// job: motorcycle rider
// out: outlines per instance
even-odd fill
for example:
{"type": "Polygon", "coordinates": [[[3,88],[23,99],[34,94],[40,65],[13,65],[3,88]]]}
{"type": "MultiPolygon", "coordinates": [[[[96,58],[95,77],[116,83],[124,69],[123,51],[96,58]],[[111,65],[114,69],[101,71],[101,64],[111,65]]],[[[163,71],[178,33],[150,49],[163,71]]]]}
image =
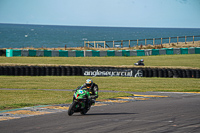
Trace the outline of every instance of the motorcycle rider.
{"type": "Polygon", "coordinates": [[[94,83],[92,79],[87,79],[85,83],[86,84],[84,84],[79,88],[87,88],[88,92],[90,92],[90,98],[88,100],[90,101],[87,103],[91,104],[87,106],[90,107],[90,105],[94,104],[96,99],[97,97],[98,99],[98,85],[94,83]]]}
{"type": "Polygon", "coordinates": [[[143,59],[139,60],[136,64],[135,62],[134,65],[139,65],[140,67],[140,65],[144,66],[144,62],[143,64],[144,60],[145,59],[143,59]]]}

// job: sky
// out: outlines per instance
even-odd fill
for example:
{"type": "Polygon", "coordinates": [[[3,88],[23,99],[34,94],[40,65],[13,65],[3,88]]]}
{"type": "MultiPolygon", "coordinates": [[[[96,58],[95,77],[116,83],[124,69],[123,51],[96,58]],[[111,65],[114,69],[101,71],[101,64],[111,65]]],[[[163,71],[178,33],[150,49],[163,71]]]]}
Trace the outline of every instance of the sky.
{"type": "Polygon", "coordinates": [[[171,28],[200,28],[200,0],[0,0],[0,23],[28,24],[49,25],[61,25],[84,26],[95,26],[118,27],[148,27],[171,28]]]}

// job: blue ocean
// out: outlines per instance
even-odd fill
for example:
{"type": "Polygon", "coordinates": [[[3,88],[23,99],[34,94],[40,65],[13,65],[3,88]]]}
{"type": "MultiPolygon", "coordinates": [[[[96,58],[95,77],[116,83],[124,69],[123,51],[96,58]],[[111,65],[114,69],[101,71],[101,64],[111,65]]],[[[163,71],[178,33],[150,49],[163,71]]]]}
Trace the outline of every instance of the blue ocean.
{"type": "MultiPolygon", "coordinates": [[[[194,39],[196,41],[200,40],[200,33],[200,28],[147,28],[125,27],[98,27],[76,26],[66,26],[44,25],[37,25],[15,24],[0,24],[0,48],[22,48],[27,47],[42,48],[40,47],[47,48],[51,48],[66,47],[80,47],[84,47],[84,41],[108,41],[108,46],[112,47],[112,40],[116,41],[116,45],[121,43],[121,40],[127,40],[147,39],[147,44],[152,44],[154,41],[150,39],[157,38],[168,38],[172,36],[171,42],[175,42],[178,40],[174,37],[180,36],[178,37],[191,36],[199,36],[194,39]]],[[[135,41],[131,41],[131,47],[137,45],[135,41]]],[[[160,39],[155,39],[155,44],[160,44],[160,39]]],[[[128,41],[123,42],[124,47],[128,47],[128,41]]],[[[186,38],[180,38],[178,42],[184,42],[186,38]]],[[[163,39],[162,43],[167,43],[170,41],[167,39],[163,39]]],[[[191,42],[194,38],[190,37],[186,40],[191,42]]],[[[144,41],[139,41],[139,45],[144,44],[144,41]]]]}

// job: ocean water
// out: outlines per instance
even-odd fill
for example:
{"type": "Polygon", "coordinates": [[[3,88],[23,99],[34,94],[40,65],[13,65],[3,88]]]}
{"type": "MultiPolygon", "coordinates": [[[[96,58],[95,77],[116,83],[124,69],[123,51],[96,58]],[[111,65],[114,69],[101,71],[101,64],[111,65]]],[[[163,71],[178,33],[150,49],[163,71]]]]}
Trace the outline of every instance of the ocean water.
{"type": "MultiPolygon", "coordinates": [[[[195,41],[200,40],[200,32],[200,28],[146,28],[124,27],[97,27],[75,26],[67,26],[37,25],[33,25],[11,24],[0,24],[0,48],[17,48],[32,47],[39,48],[43,47],[52,48],[65,47],[65,45],[68,47],[84,47],[84,41],[108,41],[107,43],[111,48],[113,45],[112,41],[115,40],[115,45],[121,44],[121,40],[134,40],[141,39],[164,38],[175,37],[180,36],[199,36],[199,37],[195,37],[195,41]]],[[[156,39],[154,44],[161,44],[160,39],[156,39]]],[[[137,45],[137,41],[131,41],[131,46],[137,45]]],[[[128,47],[128,41],[123,42],[124,47],[128,47]]],[[[179,38],[179,42],[184,42],[186,38],[179,38]]],[[[147,40],[147,44],[152,44],[154,40],[147,40]]],[[[176,42],[177,40],[176,38],[172,38],[170,42],[176,42]]],[[[168,43],[169,41],[168,39],[164,39],[162,43],[168,43]]],[[[190,37],[186,40],[191,42],[194,38],[190,37]]],[[[139,41],[139,45],[143,44],[144,46],[145,42],[143,41],[139,41]]]]}

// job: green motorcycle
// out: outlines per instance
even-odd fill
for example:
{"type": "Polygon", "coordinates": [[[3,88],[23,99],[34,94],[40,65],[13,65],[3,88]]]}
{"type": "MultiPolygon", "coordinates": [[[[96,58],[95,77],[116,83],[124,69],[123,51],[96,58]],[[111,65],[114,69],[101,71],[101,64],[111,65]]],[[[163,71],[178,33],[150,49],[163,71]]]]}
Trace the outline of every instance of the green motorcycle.
{"type": "Polygon", "coordinates": [[[68,115],[70,116],[74,114],[72,113],[79,112],[83,115],[85,115],[89,110],[92,104],[91,105],[90,96],[90,92],[87,91],[87,89],[84,89],[80,87],[79,89],[75,90],[73,91],[75,91],[73,97],[73,101],[68,110],[68,115]]]}

